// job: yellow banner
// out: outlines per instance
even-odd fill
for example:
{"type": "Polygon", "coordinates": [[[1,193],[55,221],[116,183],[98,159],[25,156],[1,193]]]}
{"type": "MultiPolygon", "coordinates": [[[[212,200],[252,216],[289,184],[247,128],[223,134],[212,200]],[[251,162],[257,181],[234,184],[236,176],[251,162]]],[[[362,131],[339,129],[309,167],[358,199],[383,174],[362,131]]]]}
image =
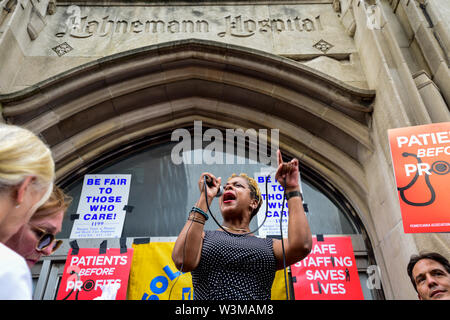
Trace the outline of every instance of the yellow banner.
{"type": "Polygon", "coordinates": [[[155,242],[144,244],[133,244],[134,252],[130,275],[128,290],[128,300],[169,300],[169,295],[171,300],[193,300],[192,278],[190,273],[181,274],[176,268],[171,258],[174,242],[155,242]]]}
{"type": "MultiPolygon", "coordinates": [[[[176,268],[171,258],[174,242],[154,242],[143,244],[133,244],[134,252],[130,275],[128,290],[128,300],[169,300],[169,295],[171,300],[193,300],[193,290],[191,273],[187,273],[181,274],[176,268]]],[[[286,300],[283,270],[276,272],[275,279],[272,288],[272,300],[286,300]]]]}
{"type": "MultiPolygon", "coordinates": [[[[285,286],[284,271],[280,270],[276,272],[275,278],[272,285],[271,292],[271,299],[274,300],[286,300],[286,291],[285,286]]],[[[288,286],[289,284],[289,278],[288,281],[288,286]]],[[[291,291],[290,294],[292,295],[291,291]]]]}

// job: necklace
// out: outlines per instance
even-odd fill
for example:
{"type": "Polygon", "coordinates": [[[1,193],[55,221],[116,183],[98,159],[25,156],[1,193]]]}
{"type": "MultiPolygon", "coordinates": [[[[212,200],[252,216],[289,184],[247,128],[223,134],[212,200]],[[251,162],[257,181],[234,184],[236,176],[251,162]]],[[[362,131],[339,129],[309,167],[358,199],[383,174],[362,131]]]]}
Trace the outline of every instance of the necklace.
{"type": "Polygon", "coordinates": [[[236,228],[228,227],[227,227],[223,225],[221,226],[229,230],[240,231],[244,232],[248,232],[250,230],[244,229],[236,228]]]}

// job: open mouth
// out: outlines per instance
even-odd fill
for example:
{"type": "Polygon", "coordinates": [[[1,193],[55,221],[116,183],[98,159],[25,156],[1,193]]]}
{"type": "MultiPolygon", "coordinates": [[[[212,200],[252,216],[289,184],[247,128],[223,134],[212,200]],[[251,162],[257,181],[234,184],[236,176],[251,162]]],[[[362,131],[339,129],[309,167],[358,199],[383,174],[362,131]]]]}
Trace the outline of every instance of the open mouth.
{"type": "Polygon", "coordinates": [[[236,195],[235,197],[234,193],[230,192],[226,192],[225,194],[224,192],[223,199],[223,203],[229,203],[235,200],[236,200],[236,195]]]}

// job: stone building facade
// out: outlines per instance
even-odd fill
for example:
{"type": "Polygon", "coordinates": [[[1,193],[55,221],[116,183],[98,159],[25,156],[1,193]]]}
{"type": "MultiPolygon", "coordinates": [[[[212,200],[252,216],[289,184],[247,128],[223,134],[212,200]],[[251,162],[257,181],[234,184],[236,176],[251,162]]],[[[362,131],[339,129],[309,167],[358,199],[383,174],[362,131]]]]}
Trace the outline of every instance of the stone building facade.
{"type": "MultiPolygon", "coordinates": [[[[446,0],[331,0],[223,1],[120,1],[2,0],[0,6],[0,121],[24,126],[39,134],[51,147],[56,162],[57,182],[64,187],[74,177],[88,173],[100,161],[110,161],[114,156],[141,141],[148,141],[177,128],[189,126],[195,119],[212,128],[279,128],[280,149],[290,157],[297,157],[304,167],[321,177],[323,183],[340,193],[345,204],[362,227],[361,238],[371,257],[369,263],[379,267],[383,292],[375,298],[398,299],[417,299],[406,272],[406,265],[411,255],[423,250],[437,251],[450,258],[450,237],[447,233],[405,234],[398,202],[387,135],[387,129],[450,121],[450,8],[446,0]]],[[[43,263],[38,274],[51,267],[50,263],[43,263]]]]}

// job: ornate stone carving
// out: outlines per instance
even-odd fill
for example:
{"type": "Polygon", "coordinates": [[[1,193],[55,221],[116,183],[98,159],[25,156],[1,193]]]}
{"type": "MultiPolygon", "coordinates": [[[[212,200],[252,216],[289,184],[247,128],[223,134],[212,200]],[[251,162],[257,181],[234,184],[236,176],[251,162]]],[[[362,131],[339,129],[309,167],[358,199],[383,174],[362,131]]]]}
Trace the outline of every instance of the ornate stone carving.
{"type": "Polygon", "coordinates": [[[313,47],[323,52],[323,53],[327,53],[333,46],[333,45],[329,43],[322,39],[321,40],[317,42],[317,43],[313,45],[313,47]]]}
{"type": "Polygon", "coordinates": [[[66,42],[63,43],[51,49],[60,57],[73,50],[73,48],[66,42]]]}

